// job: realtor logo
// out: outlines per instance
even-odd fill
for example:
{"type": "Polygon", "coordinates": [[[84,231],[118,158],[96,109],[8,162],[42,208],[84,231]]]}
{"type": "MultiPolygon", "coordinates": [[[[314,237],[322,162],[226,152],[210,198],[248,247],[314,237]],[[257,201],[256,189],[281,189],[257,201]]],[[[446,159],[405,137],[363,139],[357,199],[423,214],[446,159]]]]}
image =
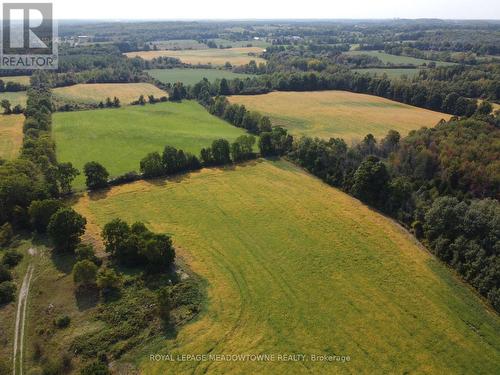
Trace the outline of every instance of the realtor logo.
{"type": "Polygon", "coordinates": [[[53,12],[52,3],[3,3],[3,12],[1,40],[0,63],[0,69],[27,69],[31,70],[42,69],[57,69],[57,29],[53,17],[53,12]]]}

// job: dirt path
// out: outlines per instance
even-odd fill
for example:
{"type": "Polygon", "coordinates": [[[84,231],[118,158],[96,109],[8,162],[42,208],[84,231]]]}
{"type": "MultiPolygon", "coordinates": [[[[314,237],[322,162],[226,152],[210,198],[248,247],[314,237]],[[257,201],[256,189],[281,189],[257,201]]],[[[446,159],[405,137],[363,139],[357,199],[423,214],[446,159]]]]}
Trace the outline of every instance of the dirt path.
{"type": "MultiPolygon", "coordinates": [[[[29,288],[33,274],[34,266],[30,263],[25,274],[19,294],[16,317],[13,356],[13,375],[16,375],[16,369],[19,363],[19,375],[22,375],[23,371],[24,332],[25,328],[26,313],[28,301],[29,288]],[[19,357],[17,356],[19,352],[19,357]]],[[[36,249],[30,248],[27,252],[33,257],[36,253],[36,249]]]]}

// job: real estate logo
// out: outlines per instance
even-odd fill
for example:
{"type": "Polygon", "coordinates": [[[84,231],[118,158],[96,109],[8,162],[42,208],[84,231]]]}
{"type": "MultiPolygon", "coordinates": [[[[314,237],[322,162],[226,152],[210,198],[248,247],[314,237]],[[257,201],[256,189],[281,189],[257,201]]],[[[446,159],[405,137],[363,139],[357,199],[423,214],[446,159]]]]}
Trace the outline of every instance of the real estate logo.
{"type": "Polygon", "coordinates": [[[3,3],[3,11],[1,39],[0,64],[0,69],[27,69],[31,70],[44,69],[57,69],[58,60],[57,49],[57,26],[53,18],[53,8],[52,3],[3,3]]]}

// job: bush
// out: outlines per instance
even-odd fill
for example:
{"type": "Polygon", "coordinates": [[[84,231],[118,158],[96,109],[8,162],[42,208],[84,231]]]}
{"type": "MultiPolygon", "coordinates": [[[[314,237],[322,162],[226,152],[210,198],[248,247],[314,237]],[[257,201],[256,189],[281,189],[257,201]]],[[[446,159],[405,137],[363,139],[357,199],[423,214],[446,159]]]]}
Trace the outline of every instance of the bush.
{"type": "Polygon", "coordinates": [[[6,363],[0,362],[0,375],[10,375],[12,372],[9,367],[8,367],[6,363]]]}
{"type": "Polygon", "coordinates": [[[80,244],[75,248],[76,261],[89,260],[91,261],[98,266],[101,266],[102,262],[102,260],[95,255],[95,252],[92,246],[93,245],[84,244],[80,244]]]}
{"type": "Polygon", "coordinates": [[[81,375],[107,375],[111,374],[106,364],[104,363],[95,361],[84,367],[80,372],[81,375]]]}
{"type": "Polygon", "coordinates": [[[90,286],[96,284],[96,279],[98,267],[94,263],[89,260],[84,260],[76,263],[73,268],[73,276],[74,282],[82,286],[90,286]]]}
{"type": "Polygon", "coordinates": [[[119,289],[122,283],[121,277],[114,270],[106,268],[102,270],[98,273],[96,282],[98,287],[104,291],[116,289],[119,289]]]}
{"type": "Polygon", "coordinates": [[[13,231],[12,226],[8,223],[4,223],[0,228],[0,247],[7,246],[10,242],[13,236],[13,231]]]}
{"type": "Polygon", "coordinates": [[[47,229],[51,216],[57,212],[63,205],[61,201],[54,199],[47,199],[45,200],[41,200],[33,201],[29,207],[30,222],[33,227],[36,231],[40,233],[44,233],[47,229]]]}
{"type": "Polygon", "coordinates": [[[5,281],[10,281],[12,280],[12,276],[10,272],[4,265],[0,265],[0,283],[4,282],[5,281]]]}
{"type": "Polygon", "coordinates": [[[2,264],[7,266],[11,268],[16,266],[22,260],[23,256],[22,254],[13,249],[11,249],[6,251],[2,259],[2,264]]]}
{"type": "Polygon", "coordinates": [[[1,283],[0,284],[0,305],[3,304],[9,303],[15,300],[16,285],[12,282],[10,281],[6,281],[1,283]]]}
{"type": "Polygon", "coordinates": [[[116,177],[110,180],[109,183],[110,186],[114,186],[132,182],[140,180],[142,177],[141,175],[134,171],[132,171],[116,177]]]}
{"type": "Polygon", "coordinates": [[[70,317],[66,315],[58,317],[55,319],[54,320],[54,325],[59,328],[64,328],[68,327],[71,321],[70,317]]]}

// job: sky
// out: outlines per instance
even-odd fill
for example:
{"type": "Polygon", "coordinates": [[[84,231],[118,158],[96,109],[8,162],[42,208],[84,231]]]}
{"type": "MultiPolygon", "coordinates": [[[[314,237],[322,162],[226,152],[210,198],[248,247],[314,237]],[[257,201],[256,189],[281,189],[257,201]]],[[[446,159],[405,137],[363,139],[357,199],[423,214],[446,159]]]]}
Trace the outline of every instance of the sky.
{"type": "MultiPolygon", "coordinates": [[[[288,19],[292,18],[307,19],[357,19],[420,18],[467,19],[500,19],[500,0],[418,0],[408,1],[386,0],[290,0],[286,1],[260,0],[241,1],[235,0],[123,0],[53,0],[55,18],[60,19],[106,19],[121,20],[132,19],[136,20],[145,19],[288,19]]],[[[23,2],[49,2],[49,0],[25,0],[23,2]]],[[[16,0],[11,0],[7,2],[16,2],[16,0]]]]}

